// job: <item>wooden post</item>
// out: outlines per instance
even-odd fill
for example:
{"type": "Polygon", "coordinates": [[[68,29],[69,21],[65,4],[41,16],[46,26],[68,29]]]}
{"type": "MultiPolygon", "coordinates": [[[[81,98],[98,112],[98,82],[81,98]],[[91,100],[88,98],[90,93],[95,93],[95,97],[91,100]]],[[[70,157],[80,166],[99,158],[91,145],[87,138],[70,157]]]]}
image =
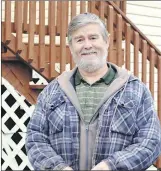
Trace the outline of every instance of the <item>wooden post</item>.
{"type": "Polygon", "coordinates": [[[120,66],[122,65],[122,16],[119,14],[116,15],[117,21],[117,32],[116,30],[117,34],[116,32],[117,37],[116,42],[117,58],[117,65],[120,66]]]}
{"type": "Polygon", "coordinates": [[[46,62],[45,59],[45,1],[39,1],[39,56],[38,60],[39,66],[39,71],[42,72],[44,71],[46,62]]]}
{"type": "Polygon", "coordinates": [[[11,1],[6,0],[5,3],[5,31],[4,29],[5,33],[5,37],[4,35],[5,39],[5,40],[7,44],[10,42],[11,38],[11,1]]]}
{"type": "Polygon", "coordinates": [[[80,1],[80,13],[82,13],[86,12],[86,2],[84,1],[80,1]]]}
{"type": "Polygon", "coordinates": [[[153,48],[150,48],[150,71],[149,75],[150,73],[149,86],[150,90],[153,97],[154,99],[154,60],[155,52],[153,48]]]}
{"type": "Polygon", "coordinates": [[[68,7],[66,1],[62,1],[61,3],[60,18],[60,22],[61,20],[60,25],[60,72],[61,74],[64,70],[65,72],[66,64],[66,22],[63,21],[66,21],[68,16],[66,16],[66,11],[68,7]]]}
{"type": "Polygon", "coordinates": [[[50,39],[49,54],[49,68],[50,74],[49,76],[51,79],[57,76],[57,73],[55,69],[56,57],[56,52],[55,37],[56,33],[55,20],[55,1],[50,1],[49,4],[49,30],[50,39]]]}
{"type": "Polygon", "coordinates": [[[130,24],[126,23],[126,27],[125,38],[126,42],[125,40],[125,51],[126,49],[125,54],[125,65],[126,69],[130,70],[130,54],[131,56],[130,51],[131,37],[131,28],[130,24]]]}
{"type": "Polygon", "coordinates": [[[34,59],[35,58],[34,51],[34,36],[35,28],[36,12],[36,1],[30,1],[29,4],[29,34],[28,49],[28,62],[31,63],[34,59]]]}
{"type": "Polygon", "coordinates": [[[147,59],[147,42],[144,40],[142,40],[142,80],[146,85],[146,79],[147,81],[146,77],[147,73],[147,63],[146,65],[147,59]]]}
{"type": "Polygon", "coordinates": [[[110,35],[110,41],[109,50],[108,61],[111,61],[113,57],[113,48],[114,34],[113,19],[113,12],[114,14],[113,8],[110,4],[108,7],[108,18],[107,25],[107,29],[110,35]]]}
{"type": "Polygon", "coordinates": [[[105,20],[104,16],[104,12],[105,8],[104,10],[104,4],[105,2],[104,1],[100,1],[99,4],[99,17],[104,21],[105,20]]]}
{"type": "Polygon", "coordinates": [[[23,6],[24,4],[23,9],[23,31],[27,32],[26,31],[28,30],[27,26],[28,12],[28,8],[29,10],[28,5],[28,1],[24,1],[24,2],[23,6]]]}
{"type": "Polygon", "coordinates": [[[16,49],[17,53],[21,53],[22,49],[22,1],[17,1],[15,2],[16,8],[16,12],[15,10],[16,14],[15,16],[16,16],[15,20],[16,18],[16,49]]]}
{"type": "Polygon", "coordinates": [[[139,62],[138,64],[139,52],[139,36],[138,32],[134,31],[134,75],[138,77],[139,72],[138,70],[138,66],[139,62]]]}

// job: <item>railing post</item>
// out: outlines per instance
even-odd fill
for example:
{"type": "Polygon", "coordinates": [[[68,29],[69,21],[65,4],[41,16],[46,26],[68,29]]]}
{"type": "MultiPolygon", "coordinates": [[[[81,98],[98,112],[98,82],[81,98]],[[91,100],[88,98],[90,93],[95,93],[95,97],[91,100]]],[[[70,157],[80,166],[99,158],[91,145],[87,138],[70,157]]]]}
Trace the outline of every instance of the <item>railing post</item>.
{"type": "Polygon", "coordinates": [[[138,32],[134,31],[134,75],[138,77],[138,72],[139,74],[138,68],[138,66],[139,62],[138,64],[139,52],[139,36],[138,32]]]}
{"type": "Polygon", "coordinates": [[[24,1],[23,8],[23,31],[26,32],[27,32],[28,28],[27,29],[27,24],[28,12],[28,8],[29,10],[28,5],[28,1],[24,1]]]}
{"type": "Polygon", "coordinates": [[[46,57],[45,52],[45,1],[39,1],[39,56],[38,60],[39,66],[39,71],[42,72],[44,71],[46,62],[45,59],[45,55],[46,57]]]}
{"type": "Polygon", "coordinates": [[[149,86],[151,93],[154,99],[154,62],[155,52],[153,48],[150,48],[150,73],[149,86]]]}
{"type": "Polygon", "coordinates": [[[95,8],[96,2],[94,1],[88,1],[88,11],[92,13],[95,13],[96,8],[95,10],[95,8]]]}
{"type": "Polygon", "coordinates": [[[29,4],[29,34],[28,49],[28,62],[30,63],[34,60],[35,56],[34,51],[34,36],[35,28],[36,12],[36,1],[30,1],[29,4]]]}
{"type": "Polygon", "coordinates": [[[16,9],[15,13],[17,14],[15,14],[16,18],[15,18],[16,20],[16,49],[17,53],[21,53],[22,49],[22,1],[16,1],[15,3],[16,9]]]}
{"type": "Polygon", "coordinates": [[[113,57],[113,48],[114,34],[113,19],[114,11],[113,13],[113,8],[110,4],[108,7],[108,18],[107,25],[107,29],[110,35],[109,37],[110,37],[109,53],[108,57],[108,61],[111,61],[113,57]]]}
{"type": "Polygon", "coordinates": [[[117,65],[120,66],[122,65],[122,16],[118,14],[116,16],[117,23],[116,34],[117,37],[116,42],[116,46],[117,56],[116,54],[117,58],[117,65]]]}
{"type": "Polygon", "coordinates": [[[50,43],[49,48],[49,72],[50,72],[49,76],[51,79],[57,76],[58,74],[55,69],[56,57],[56,52],[55,37],[56,33],[55,20],[55,12],[56,8],[55,10],[56,5],[54,4],[57,2],[53,1],[49,1],[49,16],[48,18],[49,20],[48,19],[49,29],[50,43]]]}
{"type": "Polygon", "coordinates": [[[11,40],[11,1],[6,0],[5,3],[5,31],[4,29],[5,37],[4,35],[5,39],[5,43],[8,44],[11,40]]]}
{"type": "Polygon", "coordinates": [[[142,80],[146,85],[146,79],[147,81],[146,77],[147,73],[147,63],[146,65],[147,59],[147,42],[144,40],[142,40],[142,80]]]}
{"type": "Polygon", "coordinates": [[[131,36],[131,28],[130,24],[126,23],[126,27],[125,38],[126,42],[125,40],[125,65],[126,69],[130,70],[130,50],[131,36]]]}
{"type": "Polygon", "coordinates": [[[66,1],[62,1],[60,7],[61,11],[60,9],[60,22],[61,20],[60,25],[60,72],[61,74],[64,70],[65,72],[66,66],[66,56],[67,58],[66,53],[67,55],[66,50],[66,22],[63,21],[66,21],[68,16],[66,16],[66,12],[67,8],[68,8],[67,3],[66,1]]]}
{"type": "Polygon", "coordinates": [[[105,8],[104,10],[104,4],[105,2],[104,1],[100,1],[99,4],[99,16],[104,22],[104,12],[105,8]]]}
{"type": "MultiPolygon", "coordinates": [[[[86,2],[84,1],[80,1],[80,13],[82,13],[86,12],[86,2]]],[[[76,2],[76,1],[75,0],[75,2],[76,2]]]]}
{"type": "Polygon", "coordinates": [[[126,6],[127,2],[128,1],[124,0],[122,1],[121,2],[121,9],[126,15],[126,6]]]}

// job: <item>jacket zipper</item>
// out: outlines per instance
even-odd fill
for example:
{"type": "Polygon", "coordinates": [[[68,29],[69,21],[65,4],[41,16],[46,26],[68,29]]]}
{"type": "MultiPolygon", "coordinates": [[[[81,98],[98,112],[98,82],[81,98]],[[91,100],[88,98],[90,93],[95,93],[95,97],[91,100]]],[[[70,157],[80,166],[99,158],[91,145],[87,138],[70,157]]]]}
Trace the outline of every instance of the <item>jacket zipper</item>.
{"type": "Polygon", "coordinates": [[[90,124],[86,125],[86,170],[88,170],[88,137],[89,129],[89,125],[90,124]]]}
{"type": "MultiPolygon", "coordinates": [[[[100,128],[97,129],[95,144],[94,145],[94,146],[92,158],[92,167],[96,166],[95,165],[95,156],[96,148],[98,137],[100,130],[100,128]]],[[[121,89],[122,88],[124,88],[122,87],[117,91],[116,91],[110,99],[108,99],[109,102],[111,98],[112,99],[121,89]]],[[[98,123],[98,127],[99,126],[101,122],[101,118],[98,123]]],[[[91,120],[92,120],[92,119],[91,118],[91,120]]]]}
{"type": "MultiPolygon", "coordinates": [[[[86,170],[88,170],[88,140],[89,126],[91,122],[93,117],[92,116],[90,123],[89,121],[88,125],[86,125],[82,117],[80,117],[83,122],[86,126],[86,170]]],[[[95,141],[93,153],[92,158],[92,167],[96,166],[95,165],[95,161],[94,157],[96,157],[94,155],[96,151],[96,146],[98,137],[100,130],[100,128],[97,129],[96,137],[96,141],[95,141]]],[[[124,86],[121,87],[121,88],[116,91],[110,99],[107,100],[109,101],[123,88],[124,90],[124,86]]],[[[99,127],[99,122],[100,122],[101,124],[101,119],[100,121],[99,120],[98,125],[99,127]]]]}

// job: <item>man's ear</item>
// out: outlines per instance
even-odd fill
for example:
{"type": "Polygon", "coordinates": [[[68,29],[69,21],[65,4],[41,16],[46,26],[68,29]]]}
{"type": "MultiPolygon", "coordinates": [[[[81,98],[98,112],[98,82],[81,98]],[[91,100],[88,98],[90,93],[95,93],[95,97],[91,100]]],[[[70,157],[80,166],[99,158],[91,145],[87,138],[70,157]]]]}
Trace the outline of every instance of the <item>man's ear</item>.
{"type": "Polygon", "coordinates": [[[110,42],[110,33],[107,38],[107,43],[106,41],[107,45],[107,50],[109,48],[110,42]]]}
{"type": "Polygon", "coordinates": [[[73,51],[72,46],[73,45],[69,44],[69,49],[71,53],[71,55],[73,51]]]}

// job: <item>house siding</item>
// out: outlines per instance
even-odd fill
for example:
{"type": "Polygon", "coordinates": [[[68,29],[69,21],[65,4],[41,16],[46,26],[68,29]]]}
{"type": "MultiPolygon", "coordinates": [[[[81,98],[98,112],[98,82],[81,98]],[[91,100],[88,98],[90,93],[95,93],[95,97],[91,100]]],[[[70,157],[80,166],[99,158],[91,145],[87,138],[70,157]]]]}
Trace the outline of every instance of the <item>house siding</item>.
{"type": "Polygon", "coordinates": [[[154,45],[161,51],[161,1],[127,1],[127,12],[126,14],[129,19],[139,28],[141,32],[143,32],[154,45]]]}

